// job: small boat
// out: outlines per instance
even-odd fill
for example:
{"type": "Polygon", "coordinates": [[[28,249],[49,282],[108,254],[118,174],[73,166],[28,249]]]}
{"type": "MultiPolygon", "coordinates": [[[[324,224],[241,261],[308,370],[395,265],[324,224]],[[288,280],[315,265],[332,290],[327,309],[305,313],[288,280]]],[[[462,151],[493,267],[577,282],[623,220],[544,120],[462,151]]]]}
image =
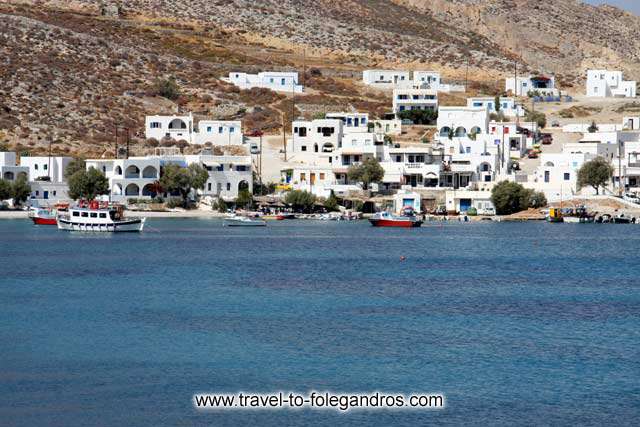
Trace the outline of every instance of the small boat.
{"type": "Polygon", "coordinates": [[[243,216],[235,216],[233,217],[225,218],[223,224],[223,225],[228,226],[266,226],[266,221],[260,218],[254,218],[243,216]]]}
{"type": "Polygon", "coordinates": [[[626,224],[635,223],[635,218],[627,217],[623,215],[625,214],[621,214],[612,218],[612,222],[615,224],[626,224]]]}
{"type": "Polygon", "coordinates": [[[146,218],[124,218],[124,206],[105,203],[99,203],[95,200],[88,203],[81,201],[77,207],[69,208],[68,213],[58,215],[58,229],[69,231],[98,232],[142,232],[146,218]]]}
{"type": "Polygon", "coordinates": [[[58,212],[67,212],[69,205],[64,203],[59,203],[52,208],[48,208],[34,207],[30,208],[28,215],[35,225],[57,225],[57,220],[58,212]]]}
{"type": "Polygon", "coordinates": [[[550,208],[548,214],[546,218],[547,221],[553,223],[558,223],[563,222],[563,217],[562,210],[559,208],[550,208]]]}
{"type": "Polygon", "coordinates": [[[371,224],[376,227],[420,227],[423,221],[416,217],[412,209],[408,209],[404,208],[401,215],[393,215],[388,212],[379,212],[369,219],[371,224]]]}
{"type": "Polygon", "coordinates": [[[582,206],[578,206],[573,210],[569,211],[567,214],[563,214],[563,221],[567,223],[591,223],[595,222],[595,215],[589,214],[587,211],[586,207],[582,206]]]}
{"type": "Polygon", "coordinates": [[[276,220],[281,220],[292,219],[296,219],[295,214],[291,213],[281,213],[276,216],[276,220]]]}

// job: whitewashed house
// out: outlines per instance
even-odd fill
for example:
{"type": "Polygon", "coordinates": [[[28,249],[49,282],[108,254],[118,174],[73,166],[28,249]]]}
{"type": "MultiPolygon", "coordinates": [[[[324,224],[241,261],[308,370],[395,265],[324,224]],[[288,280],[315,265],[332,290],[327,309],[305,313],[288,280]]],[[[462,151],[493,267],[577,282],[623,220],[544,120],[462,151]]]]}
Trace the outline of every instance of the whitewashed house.
{"type": "Polygon", "coordinates": [[[210,143],[213,145],[233,145],[242,144],[244,140],[241,121],[205,120],[200,120],[196,126],[192,114],[184,116],[160,115],[150,116],[146,116],[145,121],[145,135],[146,139],[153,138],[159,141],[165,138],[170,138],[177,141],[183,140],[191,144],[203,144],[210,143]]]}
{"type": "Polygon", "coordinates": [[[364,84],[383,89],[391,89],[397,87],[407,87],[412,85],[409,71],[387,70],[378,70],[372,69],[372,70],[363,70],[363,80],[364,84]]]}
{"type": "Polygon", "coordinates": [[[57,156],[40,156],[36,157],[26,156],[21,156],[20,161],[21,166],[29,167],[29,184],[31,189],[30,202],[33,205],[41,205],[51,204],[60,201],[65,201],[69,199],[68,192],[68,185],[64,175],[67,165],[73,160],[71,157],[57,156]]]}
{"type": "Polygon", "coordinates": [[[624,81],[622,71],[598,70],[587,70],[586,93],[586,97],[636,97],[636,81],[624,81]]]}
{"type": "Polygon", "coordinates": [[[542,75],[531,76],[506,77],[505,88],[505,92],[510,92],[516,96],[527,96],[530,94],[536,93],[542,96],[558,96],[559,92],[555,85],[555,77],[542,75]]]}
{"type": "Polygon", "coordinates": [[[262,88],[269,89],[274,91],[300,93],[304,92],[304,87],[299,84],[298,76],[298,72],[261,72],[257,74],[250,74],[239,72],[230,72],[228,78],[221,79],[232,84],[241,89],[262,88]]]}
{"type": "Polygon", "coordinates": [[[411,88],[407,89],[393,89],[393,113],[397,116],[404,111],[422,110],[431,111],[436,111],[438,108],[438,100],[437,91],[432,89],[420,89],[411,88]]]}
{"type": "Polygon", "coordinates": [[[467,99],[467,107],[482,107],[487,106],[489,113],[495,113],[502,112],[505,116],[512,117],[523,117],[525,114],[524,108],[515,102],[517,101],[512,97],[500,97],[497,105],[495,97],[473,97],[467,99]]]}
{"type": "Polygon", "coordinates": [[[8,182],[12,182],[19,178],[29,179],[29,167],[18,165],[17,161],[17,157],[15,152],[0,152],[0,178],[8,182]]]}

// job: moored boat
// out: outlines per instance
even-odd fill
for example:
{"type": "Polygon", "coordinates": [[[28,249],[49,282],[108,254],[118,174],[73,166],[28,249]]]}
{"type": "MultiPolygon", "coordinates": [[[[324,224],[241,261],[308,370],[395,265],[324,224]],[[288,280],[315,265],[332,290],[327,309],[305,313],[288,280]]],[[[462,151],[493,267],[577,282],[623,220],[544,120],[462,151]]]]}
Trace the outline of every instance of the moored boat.
{"type": "Polygon", "coordinates": [[[120,205],[111,205],[107,203],[99,203],[95,201],[87,203],[82,202],[76,207],[69,208],[68,213],[58,215],[57,225],[59,230],[91,232],[142,232],[146,218],[138,218],[136,217],[124,218],[124,206],[120,205]]]}
{"type": "Polygon", "coordinates": [[[266,221],[260,218],[254,218],[243,216],[235,216],[233,217],[225,218],[222,225],[229,226],[266,226],[266,221]]]}
{"type": "Polygon", "coordinates": [[[59,212],[65,212],[68,210],[69,204],[59,203],[52,208],[34,207],[30,208],[28,215],[35,225],[57,225],[57,217],[59,212]]]}
{"type": "Polygon", "coordinates": [[[588,213],[587,208],[583,206],[579,206],[574,209],[570,210],[567,214],[563,214],[563,221],[567,223],[591,223],[595,222],[595,215],[588,213]]]}
{"type": "Polygon", "coordinates": [[[291,213],[281,213],[276,216],[276,220],[281,220],[292,219],[296,219],[295,214],[291,213]]]}
{"type": "Polygon", "coordinates": [[[376,227],[420,227],[423,221],[416,217],[412,209],[404,209],[401,215],[394,215],[388,212],[379,212],[369,219],[371,224],[376,227]]]}
{"type": "Polygon", "coordinates": [[[550,208],[548,214],[546,218],[547,221],[553,223],[558,223],[563,222],[563,217],[562,210],[559,208],[550,208]]]}

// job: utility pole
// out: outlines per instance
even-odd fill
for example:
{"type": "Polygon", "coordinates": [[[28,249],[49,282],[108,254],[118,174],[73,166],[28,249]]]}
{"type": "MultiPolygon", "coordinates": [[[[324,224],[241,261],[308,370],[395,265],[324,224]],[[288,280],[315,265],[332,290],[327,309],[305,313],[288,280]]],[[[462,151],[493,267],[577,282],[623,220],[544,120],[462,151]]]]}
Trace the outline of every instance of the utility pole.
{"type": "Polygon", "coordinates": [[[306,50],[307,49],[303,48],[303,68],[302,81],[302,85],[305,86],[306,84],[306,50]]]}
{"type": "Polygon", "coordinates": [[[622,144],[623,144],[621,140],[619,140],[618,143],[618,170],[619,190],[619,196],[622,196],[623,192],[623,191],[622,184],[623,186],[622,179],[621,158],[622,154],[622,144]]]}
{"type": "MultiPolygon", "coordinates": [[[[285,163],[287,160],[287,151],[286,136],[285,119],[285,115],[286,114],[282,113],[282,121],[283,139],[283,143],[284,159],[285,163]]],[[[292,138],[293,136],[293,131],[292,133],[292,138]]]]}
{"type": "Polygon", "coordinates": [[[468,79],[469,63],[469,59],[467,56],[466,63],[465,80],[465,92],[468,92],[468,79]]]}
{"type": "Polygon", "coordinates": [[[126,127],[124,129],[126,132],[126,159],[129,159],[129,154],[130,136],[129,129],[130,128],[126,127]]]}
{"type": "Polygon", "coordinates": [[[259,132],[260,139],[260,143],[259,166],[260,194],[262,197],[263,193],[263,189],[262,172],[262,147],[263,149],[262,142],[263,133],[261,129],[259,132]]]}
{"type": "Polygon", "coordinates": [[[50,181],[51,162],[52,148],[52,142],[50,138],[49,140],[48,161],[47,175],[50,181]]]}
{"type": "Polygon", "coordinates": [[[115,159],[118,159],[118,127],[119,126],[115,125],[115,159]]]}

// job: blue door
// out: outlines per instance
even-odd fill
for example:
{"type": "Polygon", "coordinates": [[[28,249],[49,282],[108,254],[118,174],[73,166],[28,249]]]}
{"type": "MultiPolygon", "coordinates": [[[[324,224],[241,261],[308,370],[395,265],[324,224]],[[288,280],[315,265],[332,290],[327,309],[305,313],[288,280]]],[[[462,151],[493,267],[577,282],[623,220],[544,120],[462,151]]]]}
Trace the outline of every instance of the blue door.
{"type": "Polygon", "coordinates": [[[48,199],[49,192],[45,190],[44,193],[44,199],[48,199]]]}
{"type": "Polygon", "coordinates": [[[460,199],[460,212],[466,212],[471,206],[471,199],[460,199]]]}

